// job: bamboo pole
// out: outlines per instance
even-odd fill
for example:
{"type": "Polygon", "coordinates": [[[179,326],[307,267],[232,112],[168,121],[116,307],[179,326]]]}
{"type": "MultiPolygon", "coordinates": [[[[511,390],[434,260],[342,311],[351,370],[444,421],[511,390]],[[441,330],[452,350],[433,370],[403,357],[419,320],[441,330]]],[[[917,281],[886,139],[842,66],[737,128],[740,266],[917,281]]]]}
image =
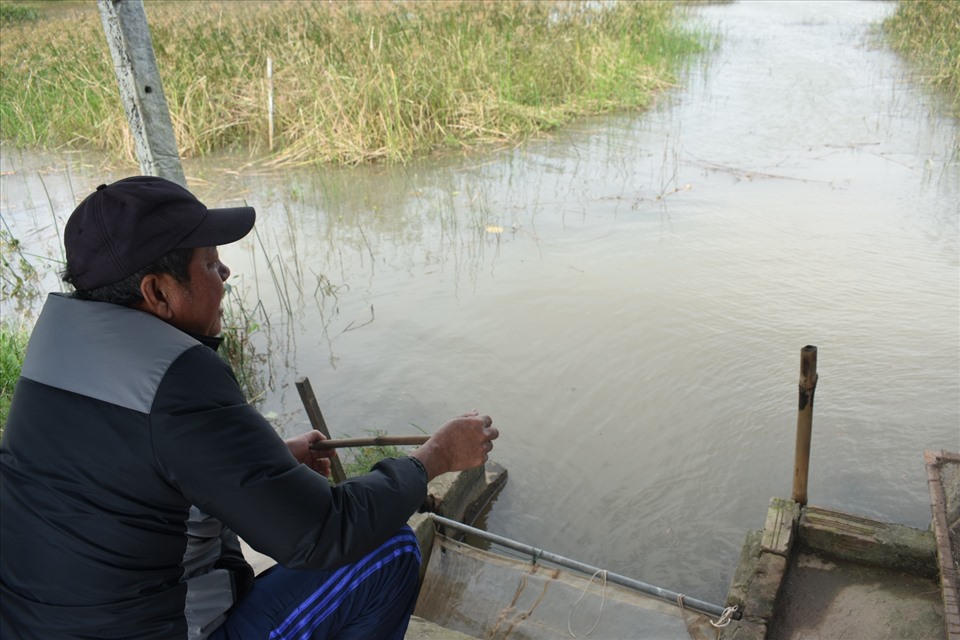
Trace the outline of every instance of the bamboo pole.
{"type": "Polygon", "coordinates": [[[793,501],[802,506],[807,504],[807,490],[812,431],[812,418],[814,402],[814,396],[818,378],[817,369],[817,346],[807,345],[801,349],[801,372],[799,384],[799,401],[797,427],[795,457],[794,481],[792,497],[793,501]]]}
{"type": "Polygon", "coordinates": [[[422,445],[429,439],[430,435],[404,436],[394,436],[380,435],[382,436],[328,440],[316,442],[311,444],[310,448],[316,450],[322,450],[340,448],[375,446],[391,446],[414,445],[422,445]]]}

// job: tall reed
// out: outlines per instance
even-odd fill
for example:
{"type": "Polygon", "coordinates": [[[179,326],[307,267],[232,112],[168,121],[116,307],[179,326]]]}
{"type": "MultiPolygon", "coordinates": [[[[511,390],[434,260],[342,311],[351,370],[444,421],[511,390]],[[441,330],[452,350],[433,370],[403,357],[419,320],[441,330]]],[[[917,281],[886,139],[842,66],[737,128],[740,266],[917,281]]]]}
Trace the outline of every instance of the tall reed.
{"type": "MultiPolygon", "coordinates": [[[[267,153],[269,138],[266,60],[273,59],[275,151],[269,158],[276,164],[331,162],[356,163],[374,159],[404,160],[432,149],[511,141],[558,126],[579,115],[648,106],[656,92],[675,81],[674,72],[682,59],[701,48],[701,37],[683,26],[682,16],[672,2],[481,2],[452,0],[433,2],[146,2],[146,9],[157,59],[182,155],[197,156],[223,149],[267,153]]],[[[39,21],[6,28],[0,44],[0,137],[21,145],[87,145],[130,157],[132,148],[98,14],[92,5],[61,11],[44,10],[39,21]]]]}

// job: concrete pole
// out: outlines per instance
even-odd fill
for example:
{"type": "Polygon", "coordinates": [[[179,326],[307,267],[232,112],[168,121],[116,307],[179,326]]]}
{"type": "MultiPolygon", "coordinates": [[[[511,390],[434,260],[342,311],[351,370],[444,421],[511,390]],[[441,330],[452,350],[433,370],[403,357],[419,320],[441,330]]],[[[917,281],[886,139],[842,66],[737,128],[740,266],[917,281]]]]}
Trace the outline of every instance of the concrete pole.
{"type": "Polygon", "coordinates": [[[98,6],[113,61],[122,101],[134,140],[137,157],[143,174],[162,177],[187,187],[179,155],[166,100],[163,91],[142,0],[98,0],[98,6]]]}

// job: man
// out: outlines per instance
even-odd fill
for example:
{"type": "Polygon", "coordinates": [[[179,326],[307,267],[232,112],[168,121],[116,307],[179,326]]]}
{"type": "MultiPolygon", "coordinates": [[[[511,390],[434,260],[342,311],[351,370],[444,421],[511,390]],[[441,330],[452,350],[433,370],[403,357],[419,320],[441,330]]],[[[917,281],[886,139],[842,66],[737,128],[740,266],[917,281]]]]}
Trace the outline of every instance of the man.
{"type": "Polygon", "coordinates": [[[488,417],[469,414],[449,421],[408,457],[380,461],[369,474],[331,487],[326,478],[331,454],[309,449],[323,435],[312,431],[284,442],[243,396],[229,367],[216,355],[224,284],[231,271],[220,261],[216,246],[237,241],[251,230],[256,215],[252,208],[208,209],[186,189],[157,177],[133,177],[100,187],[76,208],[65,227],[66,268],[64,278],[77,291],[49,296],[32,335],[0,448],[0,636],[7,638],[402,638],[416,598],[419,557],[416,540],[405,522],[425,498],[427,482],[438,474],[482,465],[499,434],[488,417]],[[256,549],[280,563],[256,579],[239,551],[238,534],[256,549]]]}

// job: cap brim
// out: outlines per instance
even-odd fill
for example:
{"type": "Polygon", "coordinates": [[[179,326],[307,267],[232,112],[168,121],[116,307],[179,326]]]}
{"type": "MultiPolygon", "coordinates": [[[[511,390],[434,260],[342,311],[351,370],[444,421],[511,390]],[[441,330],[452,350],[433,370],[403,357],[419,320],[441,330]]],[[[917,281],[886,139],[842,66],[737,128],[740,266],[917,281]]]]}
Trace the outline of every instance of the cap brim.
{"type": "Polygon", "coordinates": [[[253,227],[256,217],[255,209],[251,207],[208,209],[203,221],[178,244],[176,248],[190,248],[225,245],[236,241],[247,235],[253,227]]]}

